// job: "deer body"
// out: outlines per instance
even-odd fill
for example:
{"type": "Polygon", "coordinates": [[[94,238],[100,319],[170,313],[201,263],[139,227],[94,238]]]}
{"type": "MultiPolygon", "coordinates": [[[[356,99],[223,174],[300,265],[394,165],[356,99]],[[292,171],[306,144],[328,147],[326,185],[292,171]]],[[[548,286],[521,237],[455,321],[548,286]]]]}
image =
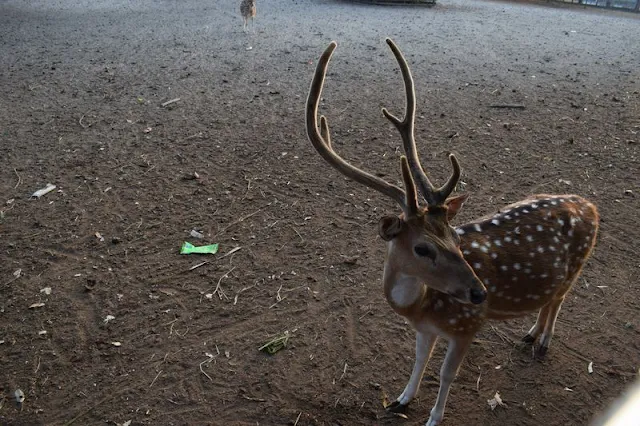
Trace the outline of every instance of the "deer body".
{"type": "Polygon", "coordinates": [[[488,292],[487,302],[471,309],[468,304],[459,303],[452,296],[430,289],[429,283],[417,283],[420,288],[412,304],[397,304],[393,295],[395,281],[386,282],[385,293],[388,302],[397,313],[411,319],[413,323],[418,323],[424,318],[435,323],[457,319],[442,326],[455,332],[476,331],[467,322],[474,318],[483,321],[487,319],[501,320],[518,317],[541,308],[551,299],[563,298],[578,275],[595,242],[599,219],[595,206],[583,198],[573,195],[539,195],[525,201],[508,206],[497,214],[457,227],[456,231],[461,240],[460,246],[464,257],[487,288],[488,292]]]}
{"type": "Polygon", "coordinates": [[[426,426],[435,426],[441,422],[450,387],[475,335],[487,320],[506,320],[539,311],[537,320],[523,340],[535,344],[537,356],[544,356],[554,333],[556,319],[565,296],[578,277],[595,244],[600,217],[594,204],[577,195],[536,195],[506,207],[497,213],[454,228],[450,224],[467,199],[465,195],[449,197],[460,177],[461,169],[454,155],[449,156],[454,171],[443,187],[435,188],[426,175],[418,159],[414,137],[415,97],[413,82],[406,60],[392,41],[386,39],[400,66],[405,85],[407,105],[404,119],[400,120],[383,109],[383,113],[400,132],[406,157],[400,157],[404,190],[347,163],[333,151],[327,120],[322,115],[318,132],[317,109],[329,60],[336,46],[332,42],[320,58],[310,89],[306,111],[308,138],[321,156],[336,169],[348,177],[394,199],[404,211],[400,216],[385,216],[379,221],[378,233],[387,243],[383,277],[384,294],[392,309],[407,320],[416,331],[416,359],[410,379],[401,395],[386,409],[402,412],[417,393],[427,363],[438,337],[445,338],[449,343],[440,373],[440,389],[426,426]],[[417,201],[418,187],[428,206],[422,208],[417,201]]]}

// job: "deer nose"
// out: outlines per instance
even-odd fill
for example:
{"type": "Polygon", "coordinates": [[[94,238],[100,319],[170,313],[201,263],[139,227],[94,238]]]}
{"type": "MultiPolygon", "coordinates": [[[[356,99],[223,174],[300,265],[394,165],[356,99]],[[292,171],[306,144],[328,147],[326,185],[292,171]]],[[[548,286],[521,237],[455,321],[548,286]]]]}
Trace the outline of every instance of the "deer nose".
{"type": "Polygon", "coordinates": [[[470,300],[472,304],[476,304],[477,305],[482,303],[485,301],[487,294],[486,290],[485,290],[481,288],[474,288],[470,290],[470,300]]]}

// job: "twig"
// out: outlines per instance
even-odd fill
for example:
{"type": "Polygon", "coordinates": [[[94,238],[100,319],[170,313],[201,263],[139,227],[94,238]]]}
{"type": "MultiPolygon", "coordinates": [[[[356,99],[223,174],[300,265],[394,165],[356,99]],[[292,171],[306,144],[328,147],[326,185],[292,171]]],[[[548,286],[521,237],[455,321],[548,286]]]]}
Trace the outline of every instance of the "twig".
{"type": "Polygon", "coordinates": [[[304,238],[301,235],[294,227],[290,225],[291,229],[298,235],[301,240],[301,242],[304,242],[304,238]]]}
{"type": "Polygon", "coordinates": [[[190,139],[202,137],[202,132],[198,132],[198,133],[185,137],[182,141],[190,140],[190,139]]]}
{"type": "Polygon", "coordinates": [[[238,251],[243,247],[239,246],[234,248],[233,249],[226,253],[222,256],[221,256],[217,259],[221,259],[226,257],[238,251]]]}
{"type": "Polygon", "coordinates": [[[188,325],[184,333],[181,334],[177,331],[175,331],[175,334],[180,337],[183,338],[185,337],[189,330],[189,326],[188,325]]]}
{"type": "Polygon", "coordinates": [[[256,281],[253,285],[246,287],[245,287],[238,292],[234,298],[234,303],[232,304],[236,305],[238,300],[239,295],[245,291],[257,286],[258,285],[258,281],[256,281]]]}
{"type": "Polygon", "coordinates": [[[4,283],[4,286],[8,285],[15,281],[23,275],[19,275],[15,277],[4,283]]]}
{"type": "Polygon", "coordinates": [[[160,370],[155,377],[149,386],[150,389],[158,378],[160,374],[161,374],[163,370],[160,370]]]}
{"type": "Polygon", "coordinates": [[[176,99],[172,99],[161,104],[162,107],[165,107],[173,103],[180,101],[180,98],[174,98],[176,99]]]}
{"type": "Polygon", "coordinates": [[[515,342],[504,333],[492,325],[491,324],[491,329],[495,332],[498,337],[500,337],[503,342],[513,345],[515,342]]]}
{"type": "Polygon", "coordinates": [[[191,271],[204,265],[209,263],[209,261],[204,261],[189,268],[189,271],[191,271]]]}
{"type": "Polygon", "coordinates": [[[300,412],[297,417],[295,421],[293,426],[297,426],[299,420],[302,414],[302,412],[300,412]]]}
{"type": "Polygon", "coordinates": [[[81,126],[82,127],[86,129],[86,128],[90,127],[90,125],[86,125],[82,123],[83,118],[84,120],[85,115],[82,115],[79,121],[79,123],[81,126]]]}
{"type": "Polygon", "coordinates": [[[221,233],[227,230],[231,227],[237,224],[242,222],[247,219],[257,214],[263,210],[263,208],[260,208],[254,212],[247,215],[233,222],[217,233],[221,233]]]}
{"type": "Polygon", "coordinates": [[[15,190],[18,186],[19,186],[21,182],[21,178],[16,169],[15,167],[14,170],[14,171],[17,177],[18,177],[18,181],[14,187],[15,190]]]}
{"type": "Polygon", "coordinates": [[[202,367],[204,364],[208,364],[215,360],[215,357],[211,356],[209,356],[208,359],[207,359],[203,361],[199,364],[200,371],[212,382],[213,382],[212,378],[204,371],[202,367]]]}
{"type": "Polygon", "coordinates": [[[279,303],[284,300],[287,299],[287,296],[284,297],[274,303],[270,306],[269,305],[269,309],[273,308],[274,307],[279,303]]]}
{"type": "Polygon", "coordinates": [[[266,402],[266,400],[265,399],[257,398],[250,397],[246,395],[242,395],[243,398],[249,400],[249,401],[260,402],[266,402]]]}
{"type": "Polygon", "coordinates": [[[178,318],[175,319],[167,323],[163,324],[164,325],[170,325],[169,335],[170,337],[173,333],[173,330],[174,324],[180,319],[178,318]]]}
{"type": "Polygon", "coordinates": [[[493,104],[495,105],[490,105],[490,108],[509,109],[525,109],[525,105],[521,104],[493,104]]]}
{"type": "Polygon", "coordinates": [[[339,381],[341,381],[344,377],[347,371],[348,366],[349,365],[345,362],[342,375],[340,376],[339,381]]]}
{"type": "Polygon", "coordinates": [[[235,266],[228,271],[228,272],[221,276],[217,283],[216,287],[214,290],[212,294],[214,294],[218,293],[219,298],[222,300],[223,296],[228,299],[228,298],[222,289],[220,285],[223,278],[228,277],[228,276],[235,268],[235,266]]]}
{"type": "Polygon", "coordinates": [[[362,315],[357,319],[361,320],[366,316],[372,312],[371,308],[370,310],[367,311],[362,315]]]}

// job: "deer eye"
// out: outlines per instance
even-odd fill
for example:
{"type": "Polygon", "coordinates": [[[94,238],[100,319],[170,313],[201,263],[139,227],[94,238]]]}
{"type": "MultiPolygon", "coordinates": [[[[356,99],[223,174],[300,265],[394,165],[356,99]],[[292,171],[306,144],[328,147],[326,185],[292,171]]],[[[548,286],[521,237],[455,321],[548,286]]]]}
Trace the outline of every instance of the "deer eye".
{"type": "Polygon", "coordinates": [[[425,243],[421,243],[414,246],[414,251],[417,256],[422,257],[426,257],[435,260],[437,254],[436,253],[435,246],[434,248],[431,244],[425,243]]]}

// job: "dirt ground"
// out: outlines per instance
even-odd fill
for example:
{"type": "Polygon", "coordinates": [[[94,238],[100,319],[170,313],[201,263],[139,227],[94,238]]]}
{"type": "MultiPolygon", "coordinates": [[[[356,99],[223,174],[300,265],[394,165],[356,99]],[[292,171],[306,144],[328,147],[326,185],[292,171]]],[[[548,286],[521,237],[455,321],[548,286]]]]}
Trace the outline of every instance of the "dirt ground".
{"type": "Polygon", "coordinates": [[[304,100],[318,56],[332,39],[339,43],[329,73],[322,109],[331,122],[336,150],[355,163],[398,183],[400,138],[379,111],[383,105],[400,114],[405,102],[399,72],[383,40],[390,35],[405,53],[416,78],[418,100],[417,136],[425,168],[440,183],[449,172],[446,154],[456,152],[464,167],[465,191],[473,195],[459,221],[488,213],[533,192],[581,194],[598,204],[603,220],[596,252],[566,302],[547,359],[539,362],[516,343],[536,317],[486,325],[474,344],[452,389],[443,425],[585,425],[636,379],[640,365],[640,267],[638,241],[640,109],[640,17],[636,14],[546,4],[443,0],[434,8],[369,6],[345,1],[282,0],[258,1],[255,33],[244,35],[236,1],[2,0],[0,4],[0,387],[0,425],[124,424],[173,425],[418,425],[424,422],[435,399],[444,345],[439,343],[407,420],[384,414],[383,397],[396,398],[407,382],[413,361],[414,333],[386,304],[381,289],[384,246],[375,229],[380,215],[398,211],[393,202],[338,175],[315,154],[304,133],[304,100]],[[182,242],[221,244],[216,256],[179,255],[182,242]],[[258,351],[258,346],[288,330],[289,346],[272,356],[258,351]],[[498,390],[507,406],[491,411],[486,403],[498,390]],[[51,182],[58,189],[36,200],[28,197],[51,182]],[[525,104],[525,109],[493,109],[490,104],[525,104]],[[12,398],[18,388],[26,398],[20,408],[12,398]],[[203,241],[188,237],[192,228],[205,234],[203,241]]]}

